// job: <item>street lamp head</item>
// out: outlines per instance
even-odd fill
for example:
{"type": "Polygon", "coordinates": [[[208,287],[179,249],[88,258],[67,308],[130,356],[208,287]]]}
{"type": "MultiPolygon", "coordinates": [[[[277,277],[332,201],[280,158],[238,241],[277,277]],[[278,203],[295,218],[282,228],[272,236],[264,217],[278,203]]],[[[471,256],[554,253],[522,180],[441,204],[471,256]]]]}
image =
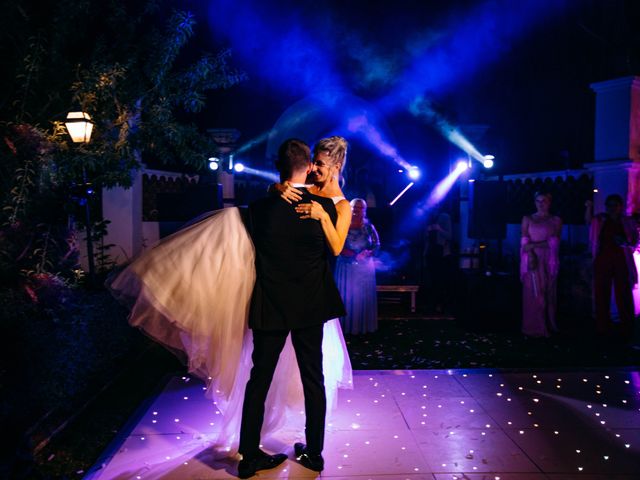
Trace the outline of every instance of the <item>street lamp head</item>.
{"type": "Polygon", "coordinates": [[[84,112],[75,111],[77,112],[69,112],[66,118],[65,125],[74,143],[88,143],[91,137],[93,126],[90,115],[84,112]]]}

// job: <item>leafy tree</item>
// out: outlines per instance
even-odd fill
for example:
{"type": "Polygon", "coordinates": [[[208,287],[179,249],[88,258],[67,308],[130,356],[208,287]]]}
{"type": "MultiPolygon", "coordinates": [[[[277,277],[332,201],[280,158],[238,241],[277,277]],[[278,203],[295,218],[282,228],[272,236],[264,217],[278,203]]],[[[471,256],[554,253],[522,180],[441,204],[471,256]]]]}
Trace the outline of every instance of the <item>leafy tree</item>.
{"type": "MultiPolygon", "coordinates": [[[[211,139],[185,118],[204,109],[208,91],[233,86],[246,77],[229,65],[230,53],[227,49],[215,54],[204,54],[194,60],[185,48],[194,35],[195,19],[193,13],[177,10],[164,14],[171,2],[129,2],[90,0],[60,0],[48,6],[24,1],[4,4],[5,17],[0,26],[3,46],[0,51],[15,72],[14,79],[4,81],[0,105],[7,120],[1,122],[0,168],[2,203],[0,242],[0,276],[16,280],[16,275],[53,274],[62,273],[64,277],[73,278],[73,269],[64,262],[74,263],[74,242],[68,228],[68,217],[77,211],[77,198],[89,183],[96,192],[103,187],[130,186],[133,174],[145,159],[201,168],[205,165],[205,153],[211,149],[211,139]],[[90,114],[95,125],[90,143],[72,145],[63,124],[67,111],[80,109],[90,114]]],[[[108,265],[104,249],[100,251],[102,265],[108,265]]]]}

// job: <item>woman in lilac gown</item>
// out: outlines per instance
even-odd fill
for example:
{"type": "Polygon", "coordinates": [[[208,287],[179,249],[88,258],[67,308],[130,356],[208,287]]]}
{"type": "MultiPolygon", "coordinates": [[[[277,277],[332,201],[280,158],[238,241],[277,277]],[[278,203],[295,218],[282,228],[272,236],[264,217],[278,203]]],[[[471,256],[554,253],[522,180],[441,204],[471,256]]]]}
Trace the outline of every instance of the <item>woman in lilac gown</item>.
{"type": "Polygon", "coordinates": [[[552,199],[551,193],[537,192],[534,197],[537,211],[522,218],[521,237],[520,274],[523,285],[523,311],[522,332],[526,335],[532,337],[548,337],[557,330],[556,317],[557,302],[556,298],[557,284],[557,277],[559,269],[559,247],[562,225],[562,219],[549,213],[552,199]]]}
{"type": "Polygon", "coordinates": [[[367,204],[364,199],[356,198],[351,201],[352,211],[352,220],[344,248],[337,260],[335,273],[336,283],[345,303],[346,315],[341,320],[343,331],[350,334],[360,334],[374,332],[377,328],[377,304],[374,256],[380,247],[379,237],[375,228],[369,221],[366,215],[367,204]]]}

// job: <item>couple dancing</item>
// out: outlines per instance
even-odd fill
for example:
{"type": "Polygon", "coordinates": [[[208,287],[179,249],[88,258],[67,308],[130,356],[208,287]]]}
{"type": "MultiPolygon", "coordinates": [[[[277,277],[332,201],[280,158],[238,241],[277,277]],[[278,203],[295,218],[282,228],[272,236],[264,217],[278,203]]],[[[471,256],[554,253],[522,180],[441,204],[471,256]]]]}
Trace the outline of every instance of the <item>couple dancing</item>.
{"type": "Polygon", "coordinates": [[[237,449],[243,457],[238,467],[239,477],[248,478],[259,470],[276,467],[287,458],[284,454],[268,455],[259,448],[260,439],[283,425],[294,426],[304,404],[306,444],[295,444],[295,455],[303,466],[316,471],[323,470],[322,452],[326,409],[335,407],[337,387],[351,388],[351,367],[337,317],[345,312],[329,267],[327,245],[336,256],[344,244],[350,221],[350,207],[339,188],[338,179],[345,162],[347,143],[341,136],[319,140],[314,149],[314,160],[311,164],[309,146],[298,140],[288,140],[280,147],[277,164],[283,182],[290,185],[281,188],[284,200],[274,195],[254,203],[244,213],[237,208],[223,209],[201,218],[140,256],[113,280],[110,286],[114,295],[131,307],[130,322],[173,351],[187,362],[189,370],[207,381],[207,394],[215,398],[225,423],[214,445],[227,453],[237,449]],[[309,173],[315,184],[306,189],[305,181],[309,173]]]}

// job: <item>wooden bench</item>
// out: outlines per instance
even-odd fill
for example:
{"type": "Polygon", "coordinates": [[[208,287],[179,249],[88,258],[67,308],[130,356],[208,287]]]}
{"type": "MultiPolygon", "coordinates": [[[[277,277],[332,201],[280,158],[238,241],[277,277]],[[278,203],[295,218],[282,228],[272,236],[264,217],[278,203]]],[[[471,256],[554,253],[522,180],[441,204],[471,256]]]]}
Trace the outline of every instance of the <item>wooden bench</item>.
{"type": "Polygon", "coordinates": [[[416,308],[416,294],[419,289],[419,285],[377,285],[376,290],[381,293],[410,293],[411,299],[411,312],[415,314],[416,308]]]}

